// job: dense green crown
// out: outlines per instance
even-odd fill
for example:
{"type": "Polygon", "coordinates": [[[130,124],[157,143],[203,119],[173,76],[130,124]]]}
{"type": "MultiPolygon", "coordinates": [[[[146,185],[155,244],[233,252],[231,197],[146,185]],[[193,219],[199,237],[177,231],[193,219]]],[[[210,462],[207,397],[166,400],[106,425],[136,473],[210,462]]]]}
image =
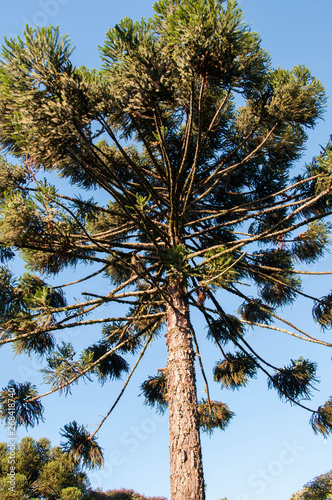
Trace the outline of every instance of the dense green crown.
{"type": "Polygon", "coordinates": [[[29,437],[25,437],[20,442],[15,444],[15,457],[13,461],[13,444],[0,443],[0,490],[2,500],[40,500],[46,498],[50,500],[83,500],[84,495],[88,490],[89,482],[87,477],[66,453],[62,451],[60,447],[52,447],[48,439],[42,438],[37,441],[29,437]],[[11,467],[15,469],[15,480],[11,471],[11,467]]]}

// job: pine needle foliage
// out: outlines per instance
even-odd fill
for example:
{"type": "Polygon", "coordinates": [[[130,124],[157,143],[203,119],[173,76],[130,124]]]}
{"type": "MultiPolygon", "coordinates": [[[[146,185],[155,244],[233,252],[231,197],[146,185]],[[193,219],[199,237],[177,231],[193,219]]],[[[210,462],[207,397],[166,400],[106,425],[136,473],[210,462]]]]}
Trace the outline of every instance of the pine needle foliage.
{"type": "Polygon", "coordinates": [[[102,333],[105,339],[102,343],[108,344],[109,349],[121,343],[121,347],[118,348],[117,351],[124,354],[129,353],[136,353],[139,348],[142,344],[142,337],[135,335],[136,331],[133,325],[133,329],[124,329],[124,325],[121,323],[111,323],[102,328],[102,333]]]}
{"type": "Polygon", "coordinates": [[[273,318],[270,314],[274,311],[270,306],[266,305],[260,298],[255,300],[251,300],[242,304],[239,309],[239,313],[241,314],[242,319],[250,323],[254,323],[269,324],[273,322],[273,318]]]}
{"type": "Polygon", "coordinates": [[[212,285],[219,287],[223,287],[229,282],[235,281],[239,276],[240,273],[238,269],[234,269],[234,265],[236,261],[236,257],[233,255],[227,255],[227,249],[220,248],[220,249],[208,251],[205,255],[206,263],[203,267],[204,271],[204,283],[212,285]],[[222,251],[226,251],[226,254],[222,251]]]}
{"type": "Polygon", "coordinates": [[[64,451],[70,454],[70,455],[76,463],[81,463],[83,467],[90,469],[102,467],[104,461],[102,450],[95,440],[91,438],[90,434],[84,427],[79,425],[75,420],[69,424],[65,425],[63,430],[60,431],[61,436],[66,440],[61,443],[61,445],[64,451]]]}
{"type": "Polygon", "coordinates": [[[332,471],[319,475],[306,484],[304,486],[301,490],[293,495],[290,500],[325,500],[331,498],[332,494],[332,471]]]}
{"type": "Polygon", "coordinates": [[[28,382],[20,383],[10,380],[8,384],[0,393],[0,405],[1,403],[0,417],[5,423],[8,426],[16,428],[23,425],[26,429],[29,427],[33,427],[40,422],[44,421],[43,413],[44,409],[38,397],[37,387],[28,382]]]}
{"type": "MultiPolygon", "coordinates": [[[[202,399],[197,408],[199,419],[199,425],[202,431],[211,435],[215,429],[219,429],[223,430],[226,428],[234,414],[228,407],[226,404],[215,401],[202,399]]],[[[158,412],[163,414],[167,408],[167,385],[165,373],[161,373],[154,377],[150,377],[141,385],[142,393],[145,398],[145,404],[156,408],[158,412]]]]}
{"type": "Polygon", "coordinates": [[[112,348],[110,344],[106,341],[102,341],[97,344],[95,344],[83,352],[83,359],[87,358],[88,362],[93,363],[97,361],[96,367],[93,370],[102,384],[109,380],[122,378],[120,377],[129,371],[129,365],[125,359],[115,352],[108,354],[112,348]],[[98,362],[99,358],[103,358],[103,359],[98,362]]]}
{"type": "Polygon", "coordinates": [[[318,408],[317,412],[313,413],[311,420],[311,424],[313,429],[315,433],[320,433],[326,437],[330,435],[332,431],[332,397],[326,403],[318,408]]]}
{"type": "Polygon", "coordinates": [[[199,417],[200,426],[203,432],[205,432],[208,434],[212,434],[215,429],[224,430],[228,425],[234,414],[228,407],[226,404],[215,401],[209,401],[202,399],[197,408],[199,417]]]}
{"type": "Polygon", "coordinates": [[[243,386],[247,386],[248,380],[255,377],[257,372],[257,364],[254,358],[244,355],[240,352],[236,352],[235,354],[227,353],[226,355],[226,359],[218,362],[214,368],[214,380],[221,383],[222,387],[229,389],[238,389],[243,386]]]}
{"type": "Polygon", "coordinates": [[[223,313],[220,317],[215,319],[211,318],[209,324],[208,337],[222,344],[226,344],[227,342],[236,341],[241,338],[244,333],[244,327],[238,318],[232,315],[228,315],[223,313]]]}
{"type": "Polygon", "coordinates": [[[324,330],[330,328],[332,325],[332,292],[326,296],[321,298],[320,300],[316,300],[313,307],[313,316],[320,325],[324,330]]]}
{"type": "Polygon", "coordinates": [[[309,222],[307,231],[296,236],[292,251],[299,260],[309,263],[318,260],[322,256],[327,245],[330,245],[330,237],[331,225],[326,223],[325,224],[320,221],[314,221],[310,223],[309,222]]]}
{"type": "Polygon", "coordinates": [[[141,389],[145,399],[145,404],[156,408],[157,411],[162,414],[166,411],[167,407],[167,387],[166,376],[164,372],[163,372],[154,377],[150,376],[141,386],[141,389]]]}
{"type": "Polygon", "coordinates": [[[55,345],[54,338],[51,332],[46,330],[55,324],[55,310],[59,308],[62,309],[66,306],[66,301],[62,290],[54,290],[50,287],[39,277],[33,274],[25,273],[17,280],[8,268],[2,267],[0,270],[0,281],[1,285],[0,296],[0,309],[1,313],[0,322],[4,338],[18,338],[13,349],[18,353],[26,352],[29,356],[32,353],[42,356],[52,350],[55,345]]]}
{"type": "Polygon", "coordinates": [[[77,375],[85,376],[84,371],[85,365],[80,361],[75,361],[74,358],[76,353],[71,343],[69,342],[64,342],[59,346],[53,350],[52,355],[46,358],[47,366],[40,371],[44,374],[43,379],[45,383],[51,384],[52,388],[58,390],[61,395],[62,391],[66,395],[71,394],[71,384],[78,379],[76,379],[77,375]]]}
{"type": "MultiPolygon", "coordinates": [[[[208,338],[225,358],[216,365],[213,376],[225,387],[238,388],[262,370],[281,396],[293,400],[309,397],[315,378],[315,363],[308,360],[292,361],[282,369],[254,351],[245,332],[256,326],[330,347],[329,342],[300,331],[283,316],[298,297],[314,302],[313,317],[325,329],[331,327],[331,295],[328,289],[323,298],[312,297],[302,289],[301,275],[307,271],[295,269],[298,262],[311,265],[329,250],[332,181],[332,147],[331,142],[299,173],[295,169],[306,147],[307,133],[323,117],[326,101],[324,87],[303,64],[290,70],[272,68],[270,56],[262,47],[260,37],[245,24],[242,11],[235,0],[158,0],[154,5],[155,17],[135,22],[127,17],[109,29],[100,51],[102,69],[76,68],[71,61],[73,42],[55,27],[27,28],[22,37],[4,41],[0,67],[0,147],[4,156],[0,161],[0,344],[13,343],[14,351],[47,359],[42,371],[51,391],[69,394],[72,384],[96,378],[102,385],[126,375],[122,391],[91,437],[84,428],[72,423],[64,432],[87,465],[101,464],[101,453],[94,436],[116,406],[152,341],[161,342],[164,327],[169,354],[165,376],[151,377],[141,386],[148,402],[161,409],[168,384],[167,405],[179,405],[177,389],[192,396],[180,399],[188,408],[195,444],[190,447],[200,453],[194,359],[196,352],[208,398],[202,411],[204,430],[222,426],[223,403],[210,402],[208,380],[199,352],[202,335],[194,331],[190,318],[195,309],[208,326],[208,338]],[[80,352],[69,344],[56,345],[56,333],[73,327],[82,329],[80,352]],[[23,259],[27,273],[17,278],[8,265],[15,255],[23,259]],[[173,339],[185,331],[189,364],[171,361],[182,353],[182,343],[173,339]],[[83,271],[71,284],[64,278],[68,269],[83,271]],[[93,328],[94,339],[84,341],[83,332],[93,328]],[[73,195],[62,192],[63,181],[72,186],[73,195]],[[97,294],[94,279],[104,280],[97,294]]],[[[42,410],[33,386],[16,385],[23,423],[29,425],[42,419],[42,410]]],[[[321,409],[317,423],[329,433],[329,421],[321,409]]],[[[203,500],[204,493],[188,492],[182,495],[203,500]]],[[[185,425],[178,425],[177,432],[184,432],[185,425]]]]}
{"type": "Polygon", "coordinates": [[[268,381],[268,387],[276,389],[280,398],[284,398],[292,400],[296,400],[300,398],[310,399],[311,391],[319,380],[315,377],[317,366],[316,364],[301,357],[297,360],[291,360],[291,363],[287,366],[277,371],[268,381]]]}

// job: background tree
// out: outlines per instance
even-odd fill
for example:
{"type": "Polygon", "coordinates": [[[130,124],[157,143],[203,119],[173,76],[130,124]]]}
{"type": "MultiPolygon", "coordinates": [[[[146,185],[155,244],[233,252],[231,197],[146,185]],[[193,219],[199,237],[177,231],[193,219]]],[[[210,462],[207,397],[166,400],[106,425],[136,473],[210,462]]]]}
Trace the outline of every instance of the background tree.
{"type": "Polygon", "coordinates": [[[104,493],[96,491],[92,491],[84,500],[166,500],[165,497],[146,497],[139,494],[133,490],[122,489],[120,490],[110,490],[104,493]]]}
{"type": "MultiPolygon", "coordinates": [[[[271,69],[268,55],[260,46],[259,36],[246,28],[236,1],[162,1],[155,3],[156,18],[135,24],[128,18],[109,31],[101,53],[104,66],[102,72],[74,68],[70,61],[71,43],[52,28],[27,29],[24,40],[9,40],[4,47],[0,72],[0,140],[5,151],[17,157],[18,165],[2,160],[0,176],[1,210],[1,257],[4,263],[18,250],[25,261],[28,272],[18,279],[4,264],[1,275],[2,344],[12,342],[16,351],[45,356],[44,380],[52,385],[49,392],[69,392],[73,383],[95,376],[102,383],[128,373],[121,395],[150,343],[156,339],[166,321],[168,357],[166,370],[142,384],[147,403],[169,410],[172,498],[205,498],[198,425],[207,432],[226,427],[233,414],[225,404],[211,400],[199,348],[201,337],[192,327],[189,310],[197,308],[208,326],[208,335],[222,356],[215,366],[214,379],[226,388],[239,388],[262,370],[280,397],[310,410],[314,429],[326,435],[331,431],[331,400],[314,411],[304,404],[316,382],[316,364],[299,356],[283,368],[263,359],[243,336],[251,326],[264,327],[326,346],[332,345],[298,328],[279,315],[278,308],[291,304],[299,294],[314,302],[314,317],[325,329],[331,326],[331,293],[319,298],[302,292],[297,262],[310,264],[322,256],[329,240],[329,225],[322,220],[330,213],[331,145],[298,175],[290,174],[304,148],[308,130],[322,114],[325,102],[323,87],[303,65],[291,71],[271,69]],[[71,283],[51,287],[51,276],[62,277],[67,267],[94,264],[81,282],[102,274],[114,284],[105,296],[84,292],[85,300],[66,303],[64,292],[71,283]],[[56,333],[62,329],[104,323],[101,338],[77,355],[71,343],[56,344],[56,333]],[[43,171],[57,173],[81,190],[99,189],[98,200],[65,195],[43,178],[43,171]],[[196,355],[206,386],[206,397],[197,404],[194,360],[196,355]],[[237,315],[224,309],[223,298],[226,291],[242,303],[237,315]],[[106,315],[103,306],[115,302],[122,306],[117,317],[106,315]],[[137,353],[137,360],[131,370],[125,356],[137,353]],[[101,313],[97,319],[85,318],[92,311],[101,313]]],[[[11,421],[7,403],[15,393],[17,424],[32,425],[43,420],[43,407],[34,386],[12,382],[1,392],[3,420],[11,421]]],[[[74,421],[63,429],[64,448],[88,467],[102,464],[101,450],[93,434],[74,421]]],[[[101,423],[110,415],[119,397],[101,423]]]]}
{"type": "Polygon", "coordinates": [[[320,475],[316,477],[311,481],[304,486],[303,489],[291,496],[291,500],[326,500],[332,498],[332,472],[330,472],[320,475]]]}
{"type": "Polygon", "coordinates": [[[69,455],[64,453],[60,447],[51,447],[50,441],[43,437],[37,441],[29,437],[24,437],[16,447],[14,463],[15,471],[15,486],[12,491],[9,489],[8,476],[13,459],[10,449],[6,443],[1,443],[1,465],[0,484],[1,498],[4,500],[34,500],[46,498],[50,500],[83,500],[83,494],[87,492],[89,484],[86,474],[81,471],[79,467],[72,459],[69,455]]]}
{"type": "Polygon", "coordinates": [[[11,450],[6,443],[0,443],[0,491],[2,500],[36,500],[40,499],[57,500],[104,500],[108,499],[121,500],[167,500],[163,497],[145,497],[132,490],[122,489],[103,492],[89,488],[89,481],[86,475],[72,458],[59,447],[52,447],[48,439],[42,438],[37,441],[30,437],[24,437],[16,447],[15,452],[15,486],[14,491],[8,489],[8,472],[13,461],[11,450]]]}

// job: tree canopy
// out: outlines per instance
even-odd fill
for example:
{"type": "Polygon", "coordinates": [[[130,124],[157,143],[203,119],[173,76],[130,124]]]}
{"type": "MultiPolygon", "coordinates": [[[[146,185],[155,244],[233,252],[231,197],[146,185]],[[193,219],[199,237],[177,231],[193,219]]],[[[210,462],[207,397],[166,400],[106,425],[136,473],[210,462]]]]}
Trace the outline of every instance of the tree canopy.
{"type": "Polygon", "coordinates": [[[86,475],[73,460],[58,447],[52,447],[48,439],[42,438],[37,441],[30,437],[25,437],[15,447],[15,454],[11,453],[12,449],[7,443],[0,443],[0,491],[2,500],[36,500],[46,498],[50,500],[83,500],[83,494],[88,492],[89,482],[86,475]],[[12,478],[11,467],[13,463],[14,470],[14,486],[9,482],[12,478]]]}
{"type": "Polygon", "coordinates": [[[314,297],[302,289],[301,275],[318,273],[300,270],[296,266],[316,262],[329,246],[330,238],[332,144],[328,144],[300,173],[296,168],[304,150],[308,132],[322,116],[326,103],[323,85],[302,65],[291,70],[273,69],[267,52],[261,46],[259,36],[244,23],[242,13],[235,0],[160,0],[154,4],[155,18],[134,22],[127,17],[107,32],[105,44],[100,49],[102,70],[74,67],[71,61],[72,43],[54,27],[26,28],[24,38],[5,40],[0,67],[0,142],[4,155],[0,163],[0,219],[1,267],[0,312],[1,344],[13,343],[15,353],[35,354],[46,361],[41,370],[50,390],[42,395],[28,382],[23,385],[11,380],[1,393],[1,417],[7,424],[11,418],[7,402],[14,399],[16,425],[31,426],[43,420],[42,398],[53,391],[68,394],[75,383],[96,379],[102,384],[126,376],[121,393],[92,434],[74,420],[62,429],[63,448],[86,467],[102,466],[102,451],[95,436],[115,407],[151,343],[160,340],[166,324],[167,368],[141,384],[147,403],[169,412],[172,499],[205,498],[199,432],[226,428],[234,414],[225,403],[210,399],[208,378],[200,352],[203,334],[192,326],[190,313],[196,308],[208,330],[207,335],[218,355],[212,378],[224,388],[239,389],[262,371],[280,398],[309,410],[314,431],[328,436],[332,429],[332,398],[315,410],[306,404],[317,382],[315,362],[300,356],[281,366],[264,359],[245,336],[251,328],[264,328],[329,348],[332,344],[294,325],[283,314],[299,295],[312,303],[314,320],[324,331],[331,327],[332,294],[328,289],[322,297],[314,297]],[[57,333],[64,329],[100,326],[100,339],[77,353],[71,342],[57,344],[57,333]],[[80,300],[71,299],[70,286],[84,282],[84,289],[96,276],[105,278],[109,292],[103,295],[84,291],[80,300]],[[18,278],[6,264],[17,254],[25,261],[26,272],[18,278]],[[195,360],[204,380],[206,396],[197,402],[195,360]],[[65,279],[68,268],[85,270],[85,275],[70,283],[65,279]],[[225,293],[234,298],[235,310],[225,310],[225,293]],[[55,177],[68,181],[72,193],[63,192],[55,177]],[[118,303],[116,316],[106,308],[118,303]],[[131,354],[137,356],[132,368],[129,364],[131,354]]]}
{"type": "Polygon", "coordinates": [[[86,500],[166,500],[165,497],[146,497],[139,494],[133,490],[122,489],[120,490],[110,490],[106,492],[91,491],[89,495],[87,496],[86,500]]]}
{"type": "Polygon", "coordinates": [[[316,477],[305,485],[304,485],[303,489],[291,496],[291,500],[327,500],[332,498],[332,471],[322,474],[316,477]]]}
{"type": "Polygon", "coordinates": [[[105,500],[109,499],[118,500],[167,500],[163,497],[146,497],[130,489],[112,490],[104,492],[98,489],[94,490],[90,488],[90,484],[87,476],[69,454],[65,453],[62,448],[58,446],[52,447],[48,439],[42,438],[37,441],[30,437],[24,437],[18,444],[14,444],[14,449],[10,443],[0,443],[0,491],[2,500],[105,500]],[[14,474],[10,473],[13,466],[14,474]]]}

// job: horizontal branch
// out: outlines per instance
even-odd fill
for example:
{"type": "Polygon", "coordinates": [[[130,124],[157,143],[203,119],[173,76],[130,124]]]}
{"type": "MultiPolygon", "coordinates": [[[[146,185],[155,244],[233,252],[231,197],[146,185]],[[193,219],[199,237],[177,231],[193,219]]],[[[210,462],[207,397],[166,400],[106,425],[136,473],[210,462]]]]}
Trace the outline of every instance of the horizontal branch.
{"type": "Polygon", "coordinates": [[[68,386],[83,376],[87,373],[92,371],[99,363],[115,352],[123,347],[129,342],[133,341],[141,336],[153,326],[157,322],[154,320],[142,330],[128,339],[124,340],[101,356],[98,360],[90,364],[79,373],[78,373],[69,380],[58,387],[52,389],[41,395],[39,395],[33,398],[28,399],[26,402],[30,402],[34,401],[51,394],[55,392],[61,391],[63,388],[68,386]]]}

